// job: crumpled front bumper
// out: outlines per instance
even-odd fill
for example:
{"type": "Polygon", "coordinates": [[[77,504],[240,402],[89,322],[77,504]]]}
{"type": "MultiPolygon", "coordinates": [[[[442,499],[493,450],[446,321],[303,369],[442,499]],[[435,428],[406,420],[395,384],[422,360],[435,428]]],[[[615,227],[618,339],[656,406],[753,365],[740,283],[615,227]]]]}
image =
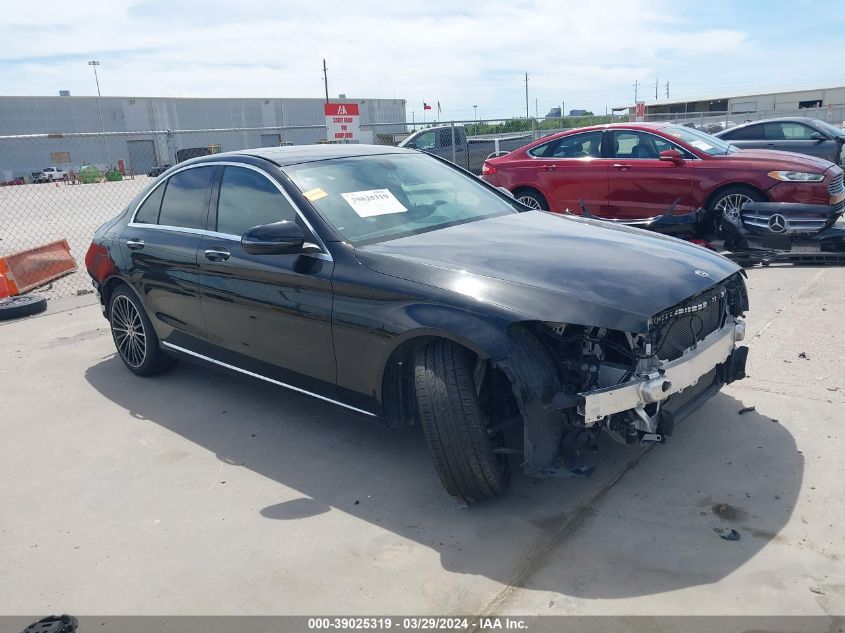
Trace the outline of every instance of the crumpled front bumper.
{"type": "Polygon", "coordinates": [[[721,230],[729,246],[727,256],[741,263],[760,261],[765,264],[782,261],[800,263],[845,263],[845,225],[842,220],[842,215],[845,210],[845,200],[836,205],[815,205],[796,203],[748,202],[735,217],[722,217],[721,230]]]}
{"type": "MultiPolygon", "coordinates": [[[[699,404],[717,390],[722,385],[744,377],[747,347],[737,347],[736,343],[744,338],[745,327],[741,319],[729,319],[721,329],[710,334],[684,355],[673,361],[661,363],[657,369],[649,375],[636,377],[622,384],[578,394],[578,412],[583,416],[585,426],[591,426],[611,415],[632,410],[640,420],[640,430],[649,433],[657,433],[661,420],[660,411],[651,415],[646,412],[646,406],[655,403],[672,402],[672,396],[680,396],[690,389],[695,391],[700,380],[709,378],[711,385],[703,385],[693,400],[699,404]],[[708,389],[714,385],[716,389],[708,389]]],[[[679,418],[675,410],[673,422],[679,418]]],[[[685,402],[688,406],[692,401],[685,402]]]]}
{"type": "Polygon", "coordinates": [[[584,215],[610,223],[648,230],[682,239],[691,239],[697,237],[700,224],[705,216],[705,211],[701,208],[691,212],[682,214],[673,214],[671,211],[665,214],[649,218],[637,219],[618,219],[599,217],[586,213],[584,215]]]}

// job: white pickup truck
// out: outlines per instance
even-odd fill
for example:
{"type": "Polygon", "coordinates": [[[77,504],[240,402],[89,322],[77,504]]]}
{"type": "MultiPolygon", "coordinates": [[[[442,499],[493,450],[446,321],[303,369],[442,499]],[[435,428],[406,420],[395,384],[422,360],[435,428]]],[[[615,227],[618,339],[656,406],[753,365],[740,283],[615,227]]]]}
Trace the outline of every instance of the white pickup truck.
{"type": "Polygon", "coordinates": [[[68,172],[59,168],[53,167],[45,167],[42,171],[32,172],[31,175],[33,183],[38,183],[51,182],[60,180],[64,180],[68,177],[68,172]]]}
{"type": "Polygon", "coordinates": [[[401,142],[398,146],[424,151],[447,159],[476,174],[480,174],[484,160],[491,156],[512,151],[531,142],[535,139],[531,131],[498,135],[487,135],[468,137],[464,125],[446,125],[423,129],[412,134],[401,142]]]}

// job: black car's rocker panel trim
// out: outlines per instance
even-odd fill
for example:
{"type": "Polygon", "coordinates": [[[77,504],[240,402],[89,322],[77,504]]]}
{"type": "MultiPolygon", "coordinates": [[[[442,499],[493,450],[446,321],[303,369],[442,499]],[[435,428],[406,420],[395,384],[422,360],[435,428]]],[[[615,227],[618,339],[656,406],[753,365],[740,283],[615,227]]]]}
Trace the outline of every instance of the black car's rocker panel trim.
{"type": "Polygon", "coordinates": [[[185,354],[227,369],[283,387],[301,394],[307,395],[326,402],[372,417],[378,417],[376,414],[321,395],[274,379],[215,359],[162,340],[161,345],[171,350],[185,354]]]}

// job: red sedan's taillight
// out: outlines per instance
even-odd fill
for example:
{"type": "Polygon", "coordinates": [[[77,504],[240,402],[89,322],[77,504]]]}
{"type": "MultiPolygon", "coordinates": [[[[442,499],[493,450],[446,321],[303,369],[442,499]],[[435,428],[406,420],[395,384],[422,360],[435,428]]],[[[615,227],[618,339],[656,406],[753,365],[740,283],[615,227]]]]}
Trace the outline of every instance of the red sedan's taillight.
{"type": "Polygon", "coordinates": [[[482,170],[481,171],[482,175],[491,175],[496,173],[497,171],[495,167],[491,165],[486,162],[484,162],[482,166],[482,170]]]}

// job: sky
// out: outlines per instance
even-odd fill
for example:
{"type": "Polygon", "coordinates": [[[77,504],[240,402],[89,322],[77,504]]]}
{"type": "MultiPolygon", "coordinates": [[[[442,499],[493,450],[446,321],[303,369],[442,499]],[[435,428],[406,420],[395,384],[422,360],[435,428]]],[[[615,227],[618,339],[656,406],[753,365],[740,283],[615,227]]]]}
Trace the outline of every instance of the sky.
{"type": "Polygon", "coordinates": [[[205,97],[323,97],[322,58],[326,58],[330,97],[407,99],[408,118],[421,119],[423,101],[441,106],[440,120],[526,116],[524,73],[528,72],[529,113],[543,115],[555,106],[604,113],[605,109],[634,102],[634,81],[638,81],[640,98],[653,103],[657,80],[659,100],[665,100],[667,80],[671,98],[731,96],[759,92],[845,85],[845,56],[842,52],[845,14],[840,0],[706,1],[626,0],[622,1],[488,0],[481,2],[446,0],[370,0],[366,2],[323,0],[160,0],[73,2],[64,10],[29,10],[17,0],[0,0],[0,95],[56,95],[63,88],[75,95],[96,95],[93,71],[86,61],[97,59],[102,95],[205,97]]]}

